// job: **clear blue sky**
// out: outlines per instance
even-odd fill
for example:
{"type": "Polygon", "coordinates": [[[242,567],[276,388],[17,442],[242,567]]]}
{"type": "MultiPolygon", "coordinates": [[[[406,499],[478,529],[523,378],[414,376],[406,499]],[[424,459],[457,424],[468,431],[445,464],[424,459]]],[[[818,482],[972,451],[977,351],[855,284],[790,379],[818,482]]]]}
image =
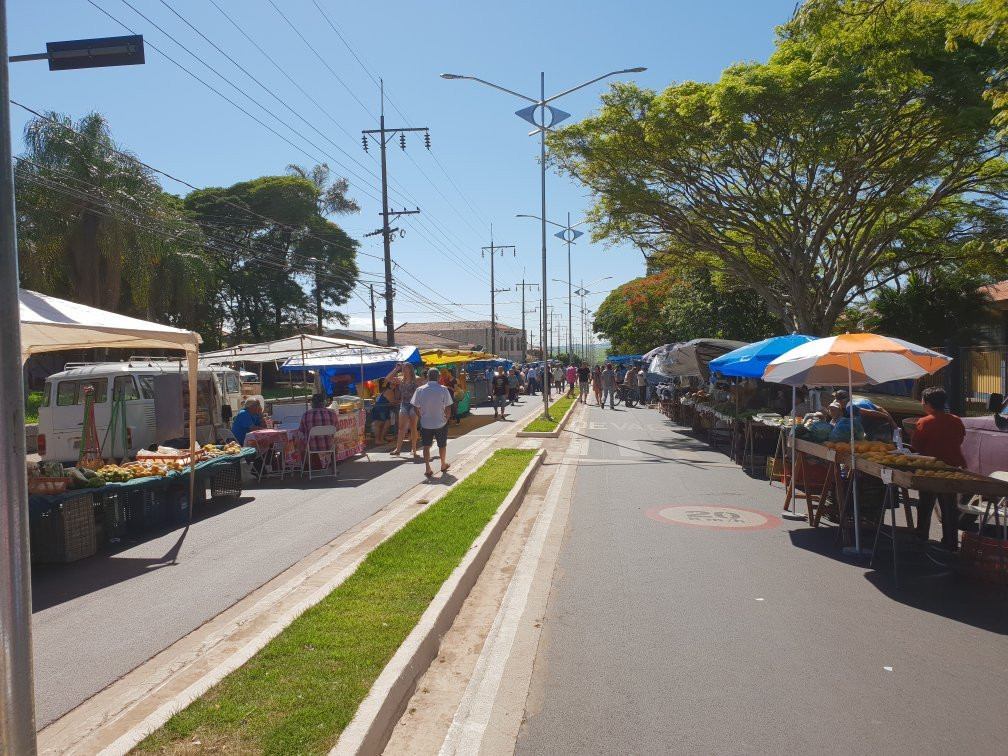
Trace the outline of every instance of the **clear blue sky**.
{"type": "MultiPolygon", "coordinates": [[[[398,222],[408,233],[392,245],[403,283],[442,305],[436,310],[403,291],[396,299],[396,322],[489,318],[489,264],[479,249],[490,244],[490,222],[496,243],[517,245],[517,257],[496,258],[497,288],[540,279],[540,226],[514,214],[539,212],[538,139],[526,136],[529,126],[512,114],[523,102],[474,82],[440,80],[442,71],[473,75],[529,95],[538,95],[539,71],[545,71],[547,96],[612,70],[646,65],[648,71],[634,77],[639,84],[659,89],[684,80],[713,80],[732,62],[766,58],[772,50],[774,29],[792,14],[795,0],[661,0],[615,3],[592,0],[483,2],[317,2],[367,68],[366,72],[310,0],[272,0],[328,64],[330,72],[266,0],[215,0],[327,113],[302,94],[206,0],[128,0],[151,21],[144,20],[122,0],[93,0],[148,41],[144,66],[50,73],[44,62],[11,65],[11,97],[38,110],[54,110],[78,118],[92,109],[106,114],[117,142],[147,162],[198,186],[221,186],[267,174],[282,173],[288,163],[328,162],[337,173],[348,177],[362,213],[335,219],[357,239],[380,226],[379,165],[360,148],[361,129],[376,128],[380,94],[372,78],[383,77],[393,106],[386,105],[387,126],[430,126],[433,154],[426,152],[420,135],[409,138],[406,156],[396,147],[389,152],[392,205],[422,208],[421,216],[398,222]],[[154,45],[297,144],[303,152],[280,139],[166,59],[154,45]],[[170,6],[251,73],[291,108],[283,107],[170,11],[170,6]],[[179,47],[165,31],[297,131],[284,127],[179,47]]],[[[42,51],[45,42],[129,33],[86,0],[52,3],[8,2],[10,54],[42,51]]],[[[643,273],[643,259],[637,249],[589,243],[586,235],[573,248],[573,282],[599,281],[586,304],[594,310],[610,289],[643,273]]],[[[554,173],[547,175],[547,217],[579,220],[592,201],[584,188],[554,173]]],[[[554,103],[579,119],[596,108],[606,83],[600,82],[554,103]]],[[[515,291],[498,294],[498,320],[517,326],[521,320],[520,295],[515,291]]],[[[550,236],[549,278],[567,279],[566,246],[550,236]]],[[[356,295],[346,306],[354,327],[370,327],[370,312],[356,295]]],[[[549,302],[566,320],[567,286],[550,281],[549,302]]],[[[368,281],[381,277],[382,261],[362,255],[359,263],[368,281]]],[[[16,149],[28,114],[12,106],[16,149]]],[[[362,239],[362,252],[381,256],[380,236],[362,239]]],[[[183,194],[187,189],[164,179],[165,190],[183,194]]]]}

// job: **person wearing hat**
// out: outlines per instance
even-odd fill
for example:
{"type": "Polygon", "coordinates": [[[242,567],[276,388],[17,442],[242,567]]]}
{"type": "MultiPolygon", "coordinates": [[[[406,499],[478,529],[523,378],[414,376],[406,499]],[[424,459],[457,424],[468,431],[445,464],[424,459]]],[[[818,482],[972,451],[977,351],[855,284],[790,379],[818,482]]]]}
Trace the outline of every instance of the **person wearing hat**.
{"type": "Polygon", "coordinates": [[[868,399],[863,397],[854,397],[852,400],[848,391],[842,389],[833,392],[834,401],[840,405],[842,414],[846,417],[852,416],[856,419],[860,418],[865,427],[866,435],[873,436],[881,436],[880,440],[888,440],[891,436],[891,430],[879,428],[884,422],[893,428],[898,428],[897,424],[889,413],[876,405],[868,399]]]}
{"type": "Polygon", "coordinates": [[[426,384],[417,388],[412,397],[411,404],[418,410],[421,440],[426,468],[425,475],[429,478],[433,476],[430,454],[432,442],[436,439],[438,446],[442,473],[447,472],[450,466],[446,460],[447,448],[447,429],[454,399],[450,391],[438,383],[440,374],[436,367],[428,370],[428,380],[426,384]]]}

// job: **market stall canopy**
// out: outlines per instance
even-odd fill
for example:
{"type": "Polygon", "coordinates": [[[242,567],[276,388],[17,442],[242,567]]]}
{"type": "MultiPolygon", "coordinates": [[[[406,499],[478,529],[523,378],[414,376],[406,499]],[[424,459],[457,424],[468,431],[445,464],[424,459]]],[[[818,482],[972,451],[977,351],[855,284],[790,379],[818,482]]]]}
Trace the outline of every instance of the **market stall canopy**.
{"type": "Polygon", "coordinates": [[[696,339],[675,345],[670,349],[654,356],[651,362],[651,371],[670,377],[700,376],[706,382],[710,375],[709,365],[710,361],[724,354],[744,346],[746,342],[718,339],[696,339]]]}
{"type": "Polygon", "coordinates": [[[420,351],[414,346],[388,347],[369,345],[359,348],[346,348],[313,352],[303,357],[299,354],[288,358],[281,367],[284,371],[317,370],[323,387],[328,393],[332,393],[334,379],[338,376],[349,376],[353,382],[373,380],[384,377],[400,362],[407,362],[419,367],[421,363],[420,351]]]}
{"type": "Polygon", "coordinates": [[[200,355],[201,361],[212,363],[243,361],[255,363],[279,362],[309,352],[324,350],[329,351],[342,348],[369,348],[382,349],[387,355],[395,348],[379,347],[362,340],[328,337],[309,334],[299,334],[291,337],[260,343],[244,343],[223,349],[205,353],[200,355]]]}
{"type": "Polygon", "coordinates": [[[433,367],[438,367],[444,365],[458,363],[469,362],[476,360],[494,359],[497,356],[483,351],[463,350],[441,349],[423,349],[420,353],[423,364],[433,367]]]}
{"type": "Polygon", "coordinates": [[[197,351],[202,338],[197,333],[137,319],[26,290],[19,289],[22,364],[34,353],[85,348],[121,348],[134,349],[143,348],[181,350],[191,352],[197,351]]]}
{"type": "Polygon", "coordinates": [[[762,378],[767,365],[773,360],[796,347],[815,340],[815,337],[798,334],[791,334],[782,336],[773,337],[747,345],[722,355],[709,362],[709,370],[713,373],[719,373],[725,376],[753,378],[762,378]]]}
{"type": "Polygon", "coordinates": [[[490,357],[492,358],[475,360],[469,362],[466,367],[468,373],[472,374],[490,369],[495,370],[499,366],[503,366],[507,371],[514,365],[513,361],[504,358],[496,357],[490,357]]]}
{"type": "Polygon", "coordinates": [[[856,333],[817,339],[792,349],[770,362],[763,376],[764,380],[795,386],[864,385],[917,377],[935,372],[949,363],[951,358],[920,346],[895,338],[866,333],[856,333]]]}

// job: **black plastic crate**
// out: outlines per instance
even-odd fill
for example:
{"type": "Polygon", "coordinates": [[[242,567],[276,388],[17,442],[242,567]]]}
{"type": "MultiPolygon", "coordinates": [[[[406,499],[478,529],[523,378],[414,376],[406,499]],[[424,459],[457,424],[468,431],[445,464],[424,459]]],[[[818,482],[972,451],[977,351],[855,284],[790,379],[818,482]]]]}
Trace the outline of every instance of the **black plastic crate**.
{"type": "Polygon", "coordinates": [[[129,531],[134,534],[155,528],[161,527],[168,523],[167,489],[142,489],[128,494],[128,506],[130,510],[128,525],[129,531]]]}
{"type": "Polygon", "coordinates": [[[45,506],[32,509],[30,519],[30,541],[32,562],[71,562],[94,555],[97,550],[93,496],[88,491],[45,506]]]}
{"type": "Polygon", "coordinates": [[[215,467],[215,471],[210,480],[211,499],[226,498],[239,498],[242,492],[241,460],[233,460],[215,467]]]}
{"type": "Polygon", "coordinates": [[[96,507],[100,504],[101,515],[103,526],[104,538],[107,543],[114,543],[121,540],[130,534],[130,522],[132,518],[132,510],[129,498],[125,489],[117,489],[113,488],[104,490],[95,494],[96,507]]]}

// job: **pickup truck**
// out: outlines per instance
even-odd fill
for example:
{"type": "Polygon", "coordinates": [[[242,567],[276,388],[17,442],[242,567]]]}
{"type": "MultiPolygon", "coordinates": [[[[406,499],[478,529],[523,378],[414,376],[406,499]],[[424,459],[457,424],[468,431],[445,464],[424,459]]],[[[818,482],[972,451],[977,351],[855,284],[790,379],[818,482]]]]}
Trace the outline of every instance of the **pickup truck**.
{"type": "Polygon", "coordinates": [[[966,428],[966,436],[962,446],[962,451],[970,471],[986,475],[999,471],[1008,471],[1008,403],[1003,395],[995,393],[991,395],[988,405],[989,414],[981,417],[966,417],[961,418],[966,428]]]}

